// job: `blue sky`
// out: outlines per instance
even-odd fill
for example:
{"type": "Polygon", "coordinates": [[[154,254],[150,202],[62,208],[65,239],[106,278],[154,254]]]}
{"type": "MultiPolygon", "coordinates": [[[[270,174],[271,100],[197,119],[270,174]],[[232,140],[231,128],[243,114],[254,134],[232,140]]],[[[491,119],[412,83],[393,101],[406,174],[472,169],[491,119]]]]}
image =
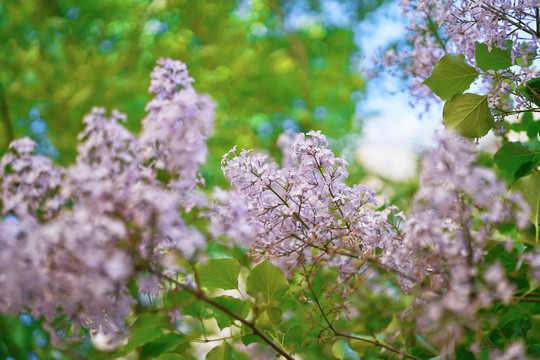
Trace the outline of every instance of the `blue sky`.
{"type": "MultiPolygon", "coordinates": [[[[369,171],[387,178],[397,180],[405,180],[416,175],[417,155],[428,146],[432,144],[434,131],[442,128],[442,106],[435,104],[427,113],[423,104],[413,107],[414,99],[410,98],[407,84],[387,73],[383,73],[376,77],[368,80],[365,95],[357,103],[357,116],[362,123],[361,137],[353,135],[346,140],[349,148],[347,152],[354,154],[355,160],[363,164],[369,171]]],[[[356,23],[352,22],[349,15],[353,11],[351,3],[345,3],[334,0],[325,0],[322,5],[323,9],[321,14],[310,13],[305,2],[300,0],[294,4],[285,23],[286,27],[297,28],[313,22],[321,22],[326,25],[349,25],[353,27],[356,42],[361,53],[354,56],[359,70],[367,79],[369,70],[373,65],[373,56],[379,56],[391,43],[406,39],[406,30],[408,19],[404,17],[397,1],[386,4],[368,15],[366,19],[356,23]]]]}
{"type": "MultiPolygon", "coordinates": [[[[415,101],[410,97],[406,84],[390,75],[382,73],[379,77],[369,80],[367,84],[366,99],[359,106],[360,111],[368,115],[365,121],[362,141],[404,146],[417,151],[432,143],[433,133],[435,129],[442,129],[442,106],[433,105],[427,114],[422,104],[412,108],[411,103],[415,101]]],[[[398,4],[394,2],[382,7],[375,12],[369,15],[366,21],[360,23],[355,27],[356,40],[363,53],[363,59],[360,65],[361,71],[372,66],[372,57],[382,54],[382,49],[388,47],[391,43],[405,38],[408,19],[403,16],[398,4]]]]}

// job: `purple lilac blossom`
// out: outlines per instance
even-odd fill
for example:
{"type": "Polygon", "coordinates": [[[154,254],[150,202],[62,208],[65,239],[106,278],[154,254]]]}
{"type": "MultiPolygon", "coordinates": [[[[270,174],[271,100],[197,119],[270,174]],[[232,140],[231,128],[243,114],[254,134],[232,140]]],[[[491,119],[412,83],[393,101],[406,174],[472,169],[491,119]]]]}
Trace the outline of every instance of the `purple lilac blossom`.
{"type": "Polygon", "coordinates": [[[38,218],[47,219],[53,216],[60,206],[59,188],[65,174],[65,170],[53,164],[50,159],[41,155],[32,155],[37,143],[27,137],[13,141],[10,145],[10,151],[1,158],[0,165],[0,193],[2,202],[2,213],[9,213],[20,218],[29,216],[37,220],[38,218]]]}
{"type": "Polygon", "coordinates": [[[531,62],[537,58],[538,42],[536,27],[538,0],[524,0],[510,1],[502,0],[466,1],[448,0],[443,1],[433,0],[401,0],[400,4],[404,15],[410,18],[408,41],[411,45],[406,49],[397,51],[392,49],[385,53],[383,63],[388,66],[398,65],[411,79],[410,93],[419,101],[428,102],[435,98],[430,89],[422,83],[432,73],[435,63],[444,55],[448,53],[464,55],[469,63],[476,66],[475,53],[476,43],[485,43],[490,51],[495,46],[506,50],[505,40],[512,40],[511,55],[513,68],[495,71],[491,70],[485,72],[481,77],[483,91],[488,92],[492,87],[488,98],[490,107],[506,111],[512,110],[512,105],[507,99],[507,94],[515,94],[515,109],[530,109],[534,106],[518,91],[512,90],[539,76],[538,69],[531,62]]]}
{"type": "Polygon", "coordinates": [[[475,165],[474,147],[455,136],[440,137],[438,147],[427,152],[424,157],[419,190],[414,198],[409,218],[392,205],[381,211],[372,210],[375,203],[373,191],[363,185],[347,186],[342,182],[347,176],[345,159],[334,156],[327,146],[327,140],[319,131],[306,134],[299,134],[292,142],[289,135],[281,141],[285,154],[283,167],[269,160],[267,155],[244,150],[238,154],[235,147],[223,158],[223,170],[233,186],[233,194],[227,196],[221,190],[214,208],[216,219],[235,216],[243,231],[213,226],[214,235],[235,236],[245,246],[250,244],[255,257],[267,257],[291,271],[306,265],[323,264],[337,269],[344,299],[365,262],[398,275],[403,290],[417,298],[410,311],[416,311],[418,330],[433,336],[433,341],[443,349],[443,358],[452,354],[454,347],[479,311],[490,307],[494,301],[510,302],[515,289],[498,263],[489,265],[484,275],[477,273],[485,252],[486,244],[501,223],[514,219],[520,228],[528,224],[529,209],[519,194],[508,194],[505,185],[497,180],[493,171],[475,165]]]}
{"type": "Polygon", "coordinates": [[[0,298],[0,313],[28,313],[36,318],[43,318],[53,341],[70,339],[59,339],[52,322],[63,315],[69,317],[74,334],[79,327],[105,335],[113,342],[125,337],[125,319],[136,301],[129,293],[127,285],[131,278],[139,279],[140,293],[155,293],[162,289],[156,276],[142,276],[149,270],[155,269],[174,276],[181,270],[175,260],[179,257],[192,258],[206,242],[201,232],[184,221],[181,210],[203,205],[205,201],[197,189],[201,182],[197,174],[198,168],[205,160],[207,152],[205,141],[211,130],[214,117],[214,103],[209,97],[195,93],[184,63],[161,58],[151,76],[152,80],[150,91],[157,95],[148,105],[148,115],[143,121],[143,130],[139,136],[132,134],[122,124],[127,117],[115,109],[109,118],[103,108],[94,108],[83,120],[85,127],[79,135],[78,155],[75,164],[65,168],[54,165],[48,158],[33,154],[35,143],[27,138],[14,141],[1,161],[0,200],[5,219],[0,221],[0,286],[4,291],[0,298]],[[164,182],[158,179],[158,169],[165,169],[171,173],[171,180],[164,182]]]}

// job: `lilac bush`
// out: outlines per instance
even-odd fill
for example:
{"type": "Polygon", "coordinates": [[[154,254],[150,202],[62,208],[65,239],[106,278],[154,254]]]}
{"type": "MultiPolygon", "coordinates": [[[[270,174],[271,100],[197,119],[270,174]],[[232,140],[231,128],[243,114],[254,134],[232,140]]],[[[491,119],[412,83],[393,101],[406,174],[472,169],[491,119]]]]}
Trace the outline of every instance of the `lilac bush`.
{"type": "Polygon", "coordinates": [[[218,332],[205,327],[210,318],[221,331],[228,329],[230,336],[211,339],[221,341],[206,358],[224,358],[250,350],[252,358],[277,354],[288,359],[316,354],[344,359],[368,356],[420,359],[429,355],[452,359],[460,351],[495,358],[525,358],[524,341],[534,341],[536,335],[524,330],[498,342],[500,329],[513,321],[526,321],[534,329],[536,318],[509,318],[513,308],[524,302],[535,303],[536,280],[527,284],[527,276],[538,279],[538,254],[523,237],[529,237],[531,211],[519,192],[510,192],[493,170],[477,165],[475,147],[455,134],[440,135],[438,147],[428,151],[423,158],[419,189],[408,210],[376,203],[374,192],[363,184],[347,186],[347,162],[329,149],[327,138],[319,131],[294,135],[286,132],[279,141],[284,157],[281,165],[258,151],[233,149],[223,157],[222,168],[232,188],[207,190],[199,170],[207,156],[206,138],[211,135],[215,106],[210,97],[196,93],[184,63],[162,58],[152,73],[150,91],[156,95],[148,104],[140,135],[132,134],[122,124],[126,116],[115,110],[109,117],[104,109],[95,108],[85,117],[76,162],[65,169],[34,153],[35,143],[27,138],[13,142],[1,161],[0,282],[0,312],[4,314],[28,314],[40,320],[56,347],[98,333],[120,348],[115,356],[126,355],[157,358],[196,358],[196,342],[218,332]],[[361,335],[360,313],[354,308],[365,301],[360,295],[364,288],[385,298],[384,290],[400,289],[405,306],[393,314],[392,325],[374,335],[361,335]],[[230,253],[209,259],[207,249],[217,244],[230,253]],[[258,341],[266,348],[242,347],[258,341]]]}
{"type": "Polygon", "coordinates": [[[434,340],[444,349],[440,356],[449,356],[454,350],[453,346],[462,336],[466,327],[473,327],[479,310],[492,307],[494,301],[511,302],[514,291],[499,263],[486,264],[484,258],[486,244],[501,223],[513,220],[520,229],[528,225],[530,210],[519,193],[508,194],[504,183],[498,181],[492,171],[474,165],[474,150],[471,145],[453,136],[441,137],[439,148],[430,151],[424,156],[420,187],[413,201],[411,213],[408,218],[394,206],[378,211],[367,205],[376,205],[373,191],[363,185],[347,186],[342,182],[347,176],[344,158],[336,158],[328,148],[326,138],[318,132],[299,134],[287,150],[287,164],[281,168],[275,163],[269,163],[265,155],[244,151],[231,159],[225,156],[223,169],[235,189],[234,199],[239,196],[245,200],[242,211],[237,211],[238,203],[230,203],[217,211],[240,214],[243,224],[252,224],[252,228],[241,241],[252,246],[252,255],[281,259],[282,265],[292,272],[299,267],[319,262],[336,268],[340,285],[338,289],[345,301],[358,279],[356,275],[365,262],[397,275],[404,291],[417,298],[412,308],[418,307],[417,322],[420,331],[437,333],[434,340]],[[485,273],[479,273],[479,266],[485,267],[485,273]]]}

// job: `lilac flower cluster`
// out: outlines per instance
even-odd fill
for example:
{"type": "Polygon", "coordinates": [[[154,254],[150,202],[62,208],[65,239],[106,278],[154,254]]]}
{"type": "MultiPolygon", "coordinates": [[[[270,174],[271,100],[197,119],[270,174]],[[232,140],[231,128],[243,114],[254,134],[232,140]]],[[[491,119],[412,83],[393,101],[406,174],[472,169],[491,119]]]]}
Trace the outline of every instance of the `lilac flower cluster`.
{"type": "Polygon", "coordinates": [[[505,50],[509,44],[507,40],[511,41],[512,64],[519,66],[508,70],[492,71],[485,73],[482,80],[487,90],[496,87],[496,91],[490,93],[490,106],[503,110],[511,110],[511,104],[505,99],[510,92],[517,96],[516,103],[517,109],[532,108],[530,104],[523,95],[516,91],[520,86],[539,75],[537,68],[531,63],[537,58],[538,42],[538,1],[522,0],[485,0],[481,1],[469,0],[464,1],[448,0],[443,1],[429,0],[402,0],[400,4],[405,16],[410,17],[409,36],[410,47],[400,51],[390,50],[385,54],[384,61],[386,65],[400,65],[412,79],[411,94],[420,101],[433,98],[433,93],[422,83],[431,73],[436,62],[446,53],[458,53],[464,55],[469,63],[475,64],[475,43],[485,43],[491,51],[494,46],[505,50]]]}
{"type": "Polygon", "coordinates": [[[285,155],[286,162],[281,168],[265,155],[244,150],[237,155],[235,148],[223,158],[223,170],[235,188],[230,196],[219,193],[220,204],[213,209],[220,216],[235,214],[243,231],[214,227],[215,235],[233,235],[244,244],[251,244],[254,254],[277,259],[286,267],[293,269],[320,263],[337,268],[345,297],[349,286],[358,281],[355,277],[366,262],[398,275],[404,291],[416,295],[417,323],[421,332],[430,333],[437,327],[437,343],[450,354],[467,326],[474,326],[471,320],[479,311],[492,305],[495,300],[507,303],[511,300],[514,290],[500,264],[483,264],[486,244],[500,223],[514,219],[520,228],[528,224],[528,208],[519,194],[508,195],[505,185],[498,181],[491,170],[474,165],[475,155],[471,145],[453,137],[442,137],[438,148],[428,152],[424,157],[420,188],[414,200],[409,218],[392,206],[380,211],[369,209],[375,205],[374,192],[362,185],[348,186],[342,182],[347,176],[345,159],[334,156],[327,146],[327,139],[318,132],[301,134],[289,145],[285,155]],[[485,273],[478,272],[485,265],[485,273]],[[438,328],[444,322],[445,330],[438,328]]]}
{"type": "Polygon", "coordinates": [[[55,166],[50,159],[40,155],[31,155],[36,146],[35,142],[28,138],[23,138],[10,143],[10,151],[0,160],[0,175],[1,181],[0,186],[2,210],[5,214],[11,212],[14,216],[23,217],[32,212],[42,218],[50,218],[56,211],[60,204],[59,187],[65,172],[62,168],[55,166]]]}
{"type": "Polygon", "coordinates": [[[532,279],[535,284],[540,284],[540,251],[537,247],[533,251],[525,253],[521,256],[520,261],[525,264],[528,264],[529,268],[529,272],[531,275],[532,279]]]}
{"type": "Polygon", "coordinates": [[[197,94],[190,85],[193,80],[188,76],[184,64],[168,59],[157,62],[163,65],[155,68],[151,76],[153,80],[149,91],[156,93],[156,97],[149,102],[146,107],[149,115],[142,121],[143,129],[140,138],[143,158],[147,161],[151,160],[152,166],[158,169],[164,169],[173,174],[178,175],[180,181],[192,181],[196,176],[199,166],[205,161],[207,153],[206,140],[212,129],[215,109],[215,104],[209,96],[197,94]]]}
{"type": "MultiPolygon", "coordinates": [[[[242,243],[251,245],[255,253],[281,259],[288,268],[295,268],[301,263],[330,262],[338,266],[343,276],[347,277],[356,271],[361,260],[358,255],[366,252],[366,241],[375,237],[377,213],[367,208],[367,204],[375,205],[374,192],[362,185],[348,186],[342,181],[347,177],[346,162],[343,158],[336,158],[327,147],[327,139],[319,132],[310,131],[307,137],[303,134],[298,135],[285,154],[288,164],[281,169],[276,162],[268,162],[267,155],[244,150],[237,155],[235,148],[224,156],[222,169],[236,190],[228,196],[232,199],[213,209],[218,214],[240,214],[239,221],[243,224],[242,243]],[[244,199],[244,204],[239,206],[238,198],[244,199]]],[[[229,230],[215,235],[231,235],[229,230]]],[[[224,196],[220,194],[220,200],[225,200],[224,196]]]]}
{"type": "Polygon", "coordinates": [[[462,141],[456,137],[445,137],[440,140],[439,147],[431,150],[424,156],[419,189],[413,201],[411,213],[402,230],[403,238],[401,245],[384,254],[384,262],[392,264],[417,279],[417,285],[406,278],[405,285],[418,286],[417,299],[422,308],[416,320],[422,331],[436,334],[435,342],[443,348],[443,354],[452,354],[454,346],[468,328],[473,328],[478,325],[472,320],[480,310],[489,308],[495,301],[510,302],[516,289],[511,285],[499,263],[486,264],[484,258],[487,241],[492,238],[499,224],[509,221],[515,222],[519,229],[528,225],[529,209],[519,193],[509,194],[504,183],[498,181],[493,171],[474,165],[475,155],[471,144],[462,141]],[[485,269],[484,274],[478,269],[485,269]]]}
{"type": "MultiPolygon", "coordinates": [[[[145,276],[146,271],[157,269],[173,275],[179,271],[175,260],[178,256],[190,258],[205,242],[204,235],[183,220],[181,208],[188,209],[203,202],[197,191],[198,183],[197,170],[207,154],[205,141],[214,120],[214,104],[209,97],[197,94],[193,89],[185,65],[178,61],[162,60],[152,73],[151,91],[157,95],[148,105],[148,113],[139,136],[130,133],[121,123],[126,116],[115,110],[109,118],[103,109],[95,108],[84,119],[85,127],[79,136],[78,156],[74,164],[65,169],[54,165],[46,157],[32,154],[35,144],[27,138],[12,142],[9,153],[1,159],[0,198],[4,220],[0,220],[0,287],[4,290],[0,298],[0,313],[26,312],[37,318],[44,318],[49,327],[60,316],[68,316],[73,331],[82,326],[94,333],[100,332],[114,339],[124,332],[124,319],[129,313],[134,300],[127,290],[128,281],[139,278],[142,292],[154,292],[160,290],[159,279],[145,276]],[[157,174],[160,169],[168,170],[170,180],[162,181],[157,174]]],[[[51,336],[56,336],[56,328],[51,327],[51,336]]]]}

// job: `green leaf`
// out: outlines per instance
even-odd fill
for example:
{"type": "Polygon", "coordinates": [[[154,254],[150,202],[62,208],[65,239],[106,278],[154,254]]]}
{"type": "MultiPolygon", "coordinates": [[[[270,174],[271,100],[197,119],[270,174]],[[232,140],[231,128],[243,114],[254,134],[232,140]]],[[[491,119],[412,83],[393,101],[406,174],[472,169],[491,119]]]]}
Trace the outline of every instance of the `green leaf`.
{"type": "Polygon", "coordinates": [[[523,131],[527,131],[530,125],[534,122],[534,118],[532,112],[526,112],[522,115],[520,123],[523,131]]]}
{"type": "Polygon", "coordinates": [[[163,336],[164,335],[161,329],[165,326],[165,318],[162,314],[142,313],[137,319],[133,325],[131,330],[128,344],[120,349],[117,354],[118,356],[125,355],[138,348],[163,336]]]}
{"type": "Polygon", "coordinates": [[[133,324],[133,328],[140,329],[138,328],[155,327],[161,327],[164,325],[168,324],[167,317],[163,314],[158,314],[151,312],[143,312],[138,316],[136,320],[133,324]]]}
{"type": "Polygon", "coordinates": [[[525,95],[526,98],[538,106],[540,106],[540,78],[536,78],[528,81],[525,86],[521,86],[520,89],[525,95]]]}
{"type": "Polygon", "coordinates": [[[535,166],[535,162],[534,161],[530,161],[520,166],[518,170],[514,173],[514,181],[518,179],[528,175],[531,173],[535,166]]]}
{"type": "Polygon", "coordinates": [[[537,137],[540,132],[540,120],[536,121],[535,121],[530,124],[527,129],[527,135],[531,140],[533,139],[537,139],[537,137]]]}
{"type": "Polygon", "coordinates": [[[527,334],[527,338],[528,342],[537,344],[540,343],[540,314],[535,314],[531,315],[531,327],[528,331],[527,334]]]}
{"type": "Polygon", "coordinates": [[[290,350],[294,351],[294,350],[302,345],[304,340],[304,328],[299,325],[295,325],[291,327],[287,327],[282,324],[280,327],[280,329],[284,335],[284,339],[283,342],[286,347],[290,350]]]}
{"type": "Polygon", "coordinates": [[[242,335],[242,343],[247,346],[248,345],[254,343],[258,343],[267,344],[258,336],[253,334],[253,330],[247,326],[243,324],[241,330],[242,328],[242,333],[246,335],[242,335]]]}
{"type": "Polygon", "coordinates": [[[265,309],[259,313],[256,319],[256,325],[261,328],[266,329],[277,329],[279,325],[282,321],[282,312],[279,308],[275,307],[270,307],[265,309]]]}
{"type": "Polygon", "coordinates": [[[228,258],[223,258],[219,259],[210,259],[205,263],[197,263],[195,266],[201,287],[205,287],[210,290],[219,289],[223,289],[225,290],[238,288],[238,278],[241,266],[236,259],[228,258]]]}
{"type": "Polygon", "coordinates": [[[490,110],[488,106],[487,97],[469,93],[456,95],[452,100],[446,102],[443,109],[443,120],[447,129],[452,130],[465,137],[470,138],[477,138],[486,135],[493,126],[494,120],[490,110]]]}
{"type": "MultiPolygon", "coordinates": [[[[220,296],[222,297],[213,298],[213,300],[234,313],[244,317],[248,314],[249,308],[250,303],[246,301],[236,298],[229,296],[220,296]]],[[[231,326],[235,319],[226,314],[218,309],[214,309],[213,316],[217,323],[218,327],[222,330],[227,327],[231,326]]],[[[213,308],[210,304],[209,307],[213,308]]]]}
{"type": "Polygon", "coordinates": [[[169,291],[164,298],[164,304],[167,308],[171,308],[176,309],[181,308],[183,315],[191,316],[197,318],[202,318],[207,319],[212,317],[207,308],[207,306],[204,302],[200,301],[193,295],[186,291],[178,290],[174,291],[169,291]]]}
{"type": "Polygon", "coordinates": [[[495,70],[495,71],[509,68],[512,64],[511,50],[512,48],[512,41],[508,40],[503,43],[506,50],[501,49],[495,46],[493,46],[491,51],[488,50],[488,45],[481,43],[476,43],[475,56],[476,62],[479,68],[485,71],[490,70],[495,70]]]}
{"type": "Polygon", "coordinates": [[[476,70],[465,61],[464,55],[458,54],[459,55],[445,54],[435,65],[432,74],[422,83],[426,85],[438,96],[443,100],[448,100],[458,94],[462,93],[469,88],[479,74],[476,70]]]}
{"type": "Polygon", "coordinates": [[[137,348],[146,344],[164,335],[159,329],[155,328],[143,328],[131,332],[128,344],[124,347],[120,349],[118,355],[126,355],[137,348]]]}
{"type": "Polygon", "coordinates": [[[528,204],[531,210],[531,222],[535,225],[536,233],[536,244],[539,240],[539,231],[538,227],[540,222],[540,172],[536,171],[530,175],[520,179],[516,181],[512,187],[515,190],[520,191],[524,199],[528,204]]]}
{"type": "Polygon", "coordinates": [[[253,297],[256,298],[259,293],[263,294],[266,303],[270,304],[276,302],[285,296],[289,288],[289,285],[281,269],[266,260],[254,268],[253,268],[248,276],[246,286],[247,293],[253,297]]]}
{"type": "Polygon", "coordinates": [[[237,298],[230,296],[225,295],[223,296],[213,298],[214,301],[225,307],[233,312],[237,314],[245,317],[249,311],[249,307],[250,303],[247,301],[237,298]]]}
{"type": "Polygon", "coordinates": [[[141,354],[141,358],[145,359],[153,357],[157,357],[164,353],[165,353],[174,349],[179,345],[185,342],[186,339],[183,335],[175,333],[168,333],[160,337],[153,341],[146,343],[142,349],[141,354]]]}
{"type": "Polygon", "coordinates": [[[195,318],[202,319],[208,319],[212,317],[212,314],[208,310],[207,306],[204,302],[200,301],[195,297],[191,294],[184,291],[179,291],[176,296],[177,306],[180,306],[183,315],[191,316],[195,318]]]}
{"type": "Polygon", "coordinates": [[[513,173],[517,171],[522,165],[535,159],[536,155],[523,144],[519,142],[507,142],[495,153],[494,157],[494,161],[497,166],[501,169],[508,172],[513,173]]]}
{"type": "Polygon", "coordinates": [[[500,318],[499,325],[501,327],[503,327],[509,323],[519,318],[523,315],[527,315],[531,313],[536,304],[530,303],[519,303],[510,308],[506,314],[500,318]]]}
{"type": "Polygon", "coordinates": [[[434,348],[424,340],[421,336],[417,335],[416,338],[416,347],[418,351],[421,355],[428,356],[437,356],[438,354],[437,350],[434,348]]]}
{"type": "Polygon", "coordinates": [[[341,340],[338,340],[333,344],[332,349],[332,355],[336,358],[342,360],[360,360],[360,357],[351,349],[347,343],[341,340]]]}
{"type": "Polygon", "coordinates": [[[161,355],[156,359],[159,360],[181,360],[185,359],[182,355],[174,353],[166,353],[161,355]]]}
{"type": "Polygon", "coordinates": [[[385,336],[390,336],[394,338],[394,339],[401,338],[402,338],[399,334],[402,332],[403,328],[403,323],[399,320],[397,315],[393,315],[391,322],[388,324],[384,331],[385,336]]]}
{"type": "Polygon", "coordinates": [[[196,302],[197,302],[197,298],[193,295],[187,291],[177,290],[169,290],[164,296],[163,301],[164,307],[168,309],[173,308],[175,309],[180,307],[184,308],[196,302]]]}
{"type": "Polygon", "coordinates": [[[218,346],[211,349],[206,356],[205,360],[230,360],[233,349],[226,341],[223,341],[221,345],[218,346]]]}

